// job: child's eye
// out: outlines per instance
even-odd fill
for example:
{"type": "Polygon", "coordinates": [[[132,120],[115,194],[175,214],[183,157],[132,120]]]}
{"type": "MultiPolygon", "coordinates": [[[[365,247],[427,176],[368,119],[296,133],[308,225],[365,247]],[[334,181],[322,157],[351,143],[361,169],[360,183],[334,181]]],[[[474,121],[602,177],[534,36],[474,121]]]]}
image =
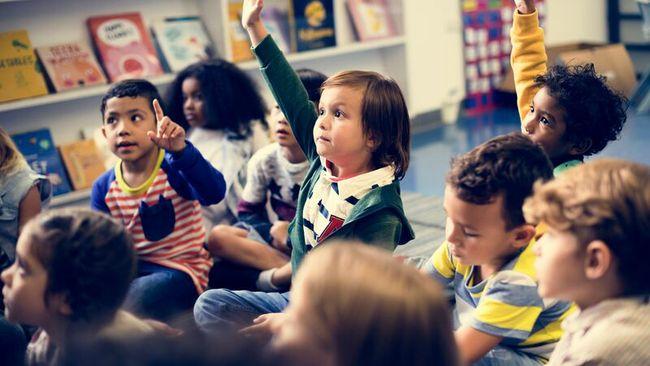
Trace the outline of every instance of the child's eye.
{"type": "Polygon", "coordinates": [[[545,117],[541,117],[540,119],[540,123],[546,126],[551,127],[552,127],[552,125],[551,121],[550,121],[546,118],[545,117]]]}
{"type": "Polygon", "coordinates": [[[138,115],[133,115],[131,118],[131,119],[133,122],[137,122],[143,120],[142,116],[138,115]]]}
{"type": "Polygon", "coordinates": [[[318,114],[321,116],[324,115],[325,112],[323,108],[321,108],[318,110],[318,114]]]}
{"type": "Polygon", "coordinates": [[[466,231],[462,233],[465,235],[465,236],[474,238],[479,236],[478,234],[474,233],[466,232],[466,231]]]}
{"type": "Polygon", "coordinates": [[[341,118],[343,115],[341,111],[337,110],[334,114],[335,118],[341,118]]]}
{"type": "Polygon", "coordinates": [[[116,118],[112,117],[109,117],[107,118],[105,123],[108,124],[112,124],[116,122],[116,118]]]}

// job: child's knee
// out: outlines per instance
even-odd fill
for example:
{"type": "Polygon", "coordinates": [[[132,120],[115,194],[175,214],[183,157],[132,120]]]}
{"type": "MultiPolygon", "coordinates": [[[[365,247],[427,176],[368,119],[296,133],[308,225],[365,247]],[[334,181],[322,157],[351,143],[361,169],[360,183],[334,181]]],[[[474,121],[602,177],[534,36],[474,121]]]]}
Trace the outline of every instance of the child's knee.
{"type": "Polygon", "coordinates": [[[231,227],[227,225],[217,225],[211,229],[208,240],[208,249],[212,255],[216,255],[217,256],[221,254],[227,242],[232,238],[231,227]]]}

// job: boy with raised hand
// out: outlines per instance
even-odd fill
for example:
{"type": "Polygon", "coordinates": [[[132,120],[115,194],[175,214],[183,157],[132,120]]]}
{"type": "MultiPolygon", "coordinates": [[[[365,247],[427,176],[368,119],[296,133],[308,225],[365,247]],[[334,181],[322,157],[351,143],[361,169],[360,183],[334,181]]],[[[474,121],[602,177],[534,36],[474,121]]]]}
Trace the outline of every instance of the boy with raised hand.
{"type": "Polygon", "coordinates": [[[547,58],[544,46],[544,32],[539,26],[538,15],[533,0],[516,0],[517,6],[513,19],[513,27],[511,31],[512,52],[511,57],[517,96],[517,103],[522,124],[522,132],[541,145],[552,161],[555,175],[582,162],[584,157],[598,153],[611,141],[616,140],[626,120],[626,100],[606,85],[604,76],[596,74],[593,64],[570,66],[555,66],[548,71],[546,67],[547,58]]]}
{"type": "Polygon", "coordinates": [[[518,132],[494,138],[453,160],[451,169],[447,176],[444,203],[446,214],[446,241],[436,251],[424,267],[424,271],[455,293],[455,309],[460,321],[454,335],[464,364],[487,365],[541,365],[547,360],[562,333],[560,323],[571,310],[571,303],[544,299],[538,294],[531,241],[537,236],[535,227],[525,222],[522,210],[524,199],[532,193],[534,181],[552,179],[552,165],[541,147],[518,132]]]}
{"type": "Polygon", "coordinates": [[[540,295],[575,302],[580,311],[569,317],[563,324],[564,333],[547,365],[640,365],[650,363],[650,269],[646,262],[650,255],[650,167],[639,164],[615,159],[602,159],[584,164],[546,184],[536,186],[534,195],[525,201],[524,210],[526,218],[533,223],[543,222],[548,230],[534,247],[540,295]]]}
{"type": "Polygon", "coordinates": [[[136,314],[161,320],[165,320],[191,308],[197,296],[205,290],[212,261],[204,245],[206,236],[200,206],[218,203],[224,197],[225,185],[223,175],[209,164],[185,137],[185,131],[164,114],[158,101],[160,97],[155,86],[144,80],[127,80],[114,85],[104,96],[100,107],[103,121],[102,130],[110,149],[120,160],[116,166],[99,177],[93,185],[91,203],[93,209],[106,212],[121,222],[132,236],[138,256],[138,272],[126,298],[125,307],[136,314]]]}

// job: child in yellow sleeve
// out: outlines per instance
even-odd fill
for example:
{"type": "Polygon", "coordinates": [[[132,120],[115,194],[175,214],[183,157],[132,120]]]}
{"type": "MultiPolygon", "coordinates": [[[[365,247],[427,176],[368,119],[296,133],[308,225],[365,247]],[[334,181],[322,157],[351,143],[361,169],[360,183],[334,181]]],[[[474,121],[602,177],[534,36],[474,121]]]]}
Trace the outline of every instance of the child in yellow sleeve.
{"type": "Polygon", "coordinates": [[[552,161],[555,175],[582,162],[585,157],[599,152],[611,141],[616,140],[626,119],[626,99],[606,85],[604,76],[596,74],[593,64],[569,66],[555,66],[547,71],[546,64],[547,58],[544,46],[544,31],[539,26],[538,16],[533,0],[517,0],[517,9],[514,14],[511,35],[512,46],[511,61],[513,70],[517,96],[517,103],[522,124],[522,132],[542,146],[552,161]]]}

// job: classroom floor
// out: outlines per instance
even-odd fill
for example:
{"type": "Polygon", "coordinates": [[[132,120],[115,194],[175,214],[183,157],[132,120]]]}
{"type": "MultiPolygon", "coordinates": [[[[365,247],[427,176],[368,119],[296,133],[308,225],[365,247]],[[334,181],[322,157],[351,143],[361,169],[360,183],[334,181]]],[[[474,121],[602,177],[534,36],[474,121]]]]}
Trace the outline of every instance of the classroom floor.
{"type": "MultiPolygon", "coordinates": [[[[410,165],[407,173],[401,184],[403,193],[402,197],[406,213],[416,234],[416,239],[396,250],[397,255],[413,258],[415,265],[420,265],[422,260],[430,256],[433,251],[444,239],[444,214],[442,210],[442,197],[444,190],[444,179],[452,157],[468,151],[479,144],[495,136],[519,130],[520,122],[515,109],[499,109],[490,113],[476,117],[463,117],[457,123],[449,125],[439,124],[424,132],[413,133],[410,165]]],[[[597,157],[615,157],[650,164],[650,114],[629,117],[619,140],[611,143],[597,157]]]]}
{"type": "MultiPolygon", "coordinates": [[[[495,136],[510,132],[519,130],[520,122],[515,109],[498,109],[490,113],[476,117],[463,117],[455,124],[448,125],[442,124],[434,127],[427,131],[413,134],[410,166],[406,175],[401,184],[403,191],[420,193],[424,195],[442,197],[444,190],[444,178],[449,166],[450,158],[468,151],[479,144],[495,136]]],[[[619,140],[609,144],[606,149],[596,155],[596,157],[615,157],[650,164],[650,114],[629,117],[619,140]]]]}

